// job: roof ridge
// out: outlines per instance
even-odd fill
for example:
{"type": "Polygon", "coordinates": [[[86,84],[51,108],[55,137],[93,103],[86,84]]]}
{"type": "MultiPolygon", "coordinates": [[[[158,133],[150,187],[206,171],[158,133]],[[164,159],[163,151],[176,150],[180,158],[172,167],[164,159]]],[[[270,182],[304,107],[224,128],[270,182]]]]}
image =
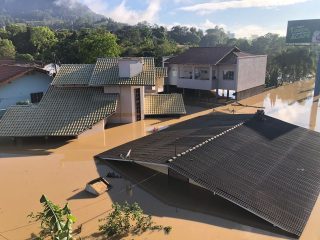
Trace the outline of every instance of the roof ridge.
{"type": "Polygon", "coordinates": [[[243,121],[224,131],[219,134],[216,135],[192,147],[191,147],[185,151],[180,153],[166,161],[169,163],[171,163],[178,158],[201,147],[207,144],[215,139],[216,139],[224,135],[229,132],[234,130],[242,126],[246,121],[243,121]]]}

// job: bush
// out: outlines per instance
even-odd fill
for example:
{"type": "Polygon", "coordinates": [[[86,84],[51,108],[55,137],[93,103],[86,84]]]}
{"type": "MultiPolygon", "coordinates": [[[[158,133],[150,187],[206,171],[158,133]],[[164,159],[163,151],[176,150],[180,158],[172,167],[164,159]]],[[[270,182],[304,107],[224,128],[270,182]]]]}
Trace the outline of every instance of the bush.
{"type": "Polygon", "coordinates": [[[28,62],[34,62],[34,57],[30,54],[16,54],[16,58],[15,56],[16,60],[18,60],[28,62]]]}
{"type": "Polygon", "coordinates": [[[131,205],[126,202],[122,205],[116,203],[112,205],[112,212],[105,218],[99,221],[106,221],[106,223],[100,226],[99,230],[104,233],[107,237],[120,238],[130,235],[139,235],[147,231],[153,231],[157,230],[158,231],[163,230],[165,234],[169,234],[172,228],[172,227],[168,226],[164,227],[160,225],[155,225],[153,221],[151,216],[144,215],[143,211],[137,203],[134,203],[131,205]]]}

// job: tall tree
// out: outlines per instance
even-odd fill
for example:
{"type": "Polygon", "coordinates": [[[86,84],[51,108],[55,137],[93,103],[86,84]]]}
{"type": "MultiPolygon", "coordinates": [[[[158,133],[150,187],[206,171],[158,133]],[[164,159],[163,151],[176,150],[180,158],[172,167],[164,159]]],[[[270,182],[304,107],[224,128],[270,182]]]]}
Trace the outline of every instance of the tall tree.
{"type": "Polygon", "coordinates": [[[114,35],[108,32],[102,31],[94,31],[86,36],[82,39],[80,40],[79,45],[80,49],[79,52],[81,57],[81,61],[85,63],[94,63],[98,57],[115,57],[119,56],[121,51],[120,47],[117,43],[117,37],[114,35]]]}
{"type": "Polygon", "coordinates": [[[16,53],[15,48],[12,42],[13,41],[11,41],[7,39],[0,39],[0,58],[14,58],[16,53]]]}
{"type": "Polygon", "coordinates": [[[47,57],[51,55],[50,52],[52,47],[57,43],[57,39],[54,32],[50,29],[47,27],[35,27],[31,29],[31,35],[30,40],[36,49],[36,53],[42,58],[47,57]]]}

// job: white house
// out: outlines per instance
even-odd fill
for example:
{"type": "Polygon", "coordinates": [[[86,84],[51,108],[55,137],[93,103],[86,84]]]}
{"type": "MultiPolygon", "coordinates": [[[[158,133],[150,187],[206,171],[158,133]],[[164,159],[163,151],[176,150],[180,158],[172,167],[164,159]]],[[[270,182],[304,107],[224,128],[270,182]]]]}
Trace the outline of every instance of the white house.
{"type": "Polygon", "coordinates": [[[171,58],[165,59],[164,65],[168,67],[168,77],[166,83],[168,86],[169,91],[175,91],[174,88],[183,89],[192,89],[210,91],[227,90],[236,92],[237,99],[242,99],[262,91],[265,84],[267,57],[266,55],[254,55],[243,52],[236,47],[195,47],[187,50],[181,54],[171,58]]]}
{"type": "Polygon", "coordinates": [[[42,95],[46,92],[52,81],[52,77],[49,76],[46,71],[38,68],[33,67],[29,67],[10,65],[0,65],[0,109],[5,109],[20,102],[25,102],[36,103],[40,101],[42,97],[42,95]]]}

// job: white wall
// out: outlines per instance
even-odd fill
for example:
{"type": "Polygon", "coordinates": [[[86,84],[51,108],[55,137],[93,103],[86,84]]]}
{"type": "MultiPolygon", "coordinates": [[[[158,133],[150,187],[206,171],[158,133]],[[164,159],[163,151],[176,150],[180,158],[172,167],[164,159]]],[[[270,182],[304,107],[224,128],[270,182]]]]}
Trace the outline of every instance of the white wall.
{"type": "Polygon", "coordinates": [[[17,79],[13,80],[9,83],[0,86],[0,109],[5,109],[15,104],[20,101],[24,101],[29,100],[31,103],[31,98],[30,94],[38,92],[46,92],[49,86],[52,81],[52,77],[51,77],[43,73],[36,72],[23,76],[17,79]]]}
{"type": "Polygon", "coordinates": [[[107,93],[117,93],[119,94],[119,98],[116,113],[108,119],[108,122],[117,123],[128,123],[135,122],[136,120],[136,112],[135,101],[134,90],[138,88],[140,89],[141,112],[141,118],[143,121],[144,117],[144,87],[142,86],[109,86],[104,88],[104,92],[107,93]]]}
{"type": "Polygon", "coordinates": [[[172,85],[176,85],[178,84],[179,74],[179,65],[175,64],[171,64],[169,68],[168,69],[168,82],[166,84],[172,85]]]}
{"type": "Polygon", "coordinates": [[[207,90],[212,90],[212,80],[197,80],[180,78],[179,77],[177,86],[180,88],[194,89],[207,90]]]}
{"type": "Polygon", "coordinates": [[[237,77],[237,66],[235,65],[219,65],[218,68],[218,88],[221,89],[230,90],[234,90],[236,89],[237,77]],[[234,73],[234,80],[224,80],[223,77],[223,72],[227,72],[225,71],[233,71],[234,73]]]}
{"type": "Polygon", "coordinates": [[[267,57],[267,56],[262,55],[264,56],[258,56],[242,57],[238,58],[237,63],[237,74],[238,78],[236,91],[238,92],[265,84],[266,73],[267,57]]]}

